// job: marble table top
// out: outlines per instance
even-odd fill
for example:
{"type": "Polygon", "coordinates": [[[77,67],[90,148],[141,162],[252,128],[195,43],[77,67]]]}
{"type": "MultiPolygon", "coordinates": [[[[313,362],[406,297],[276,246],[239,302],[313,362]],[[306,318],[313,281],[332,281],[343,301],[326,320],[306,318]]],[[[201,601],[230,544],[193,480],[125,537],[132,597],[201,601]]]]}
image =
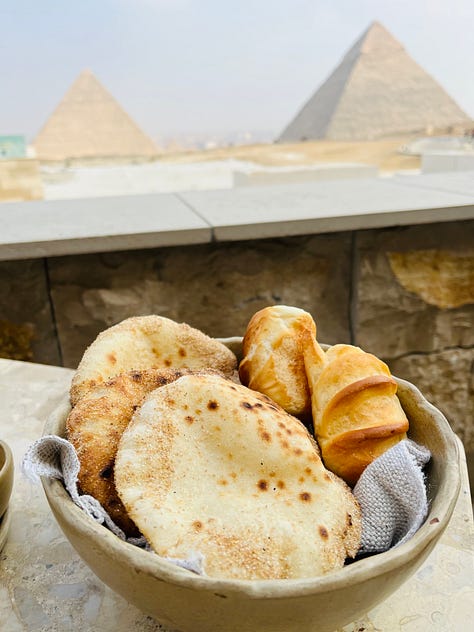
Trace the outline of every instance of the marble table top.
{"type": "MultiPolygon", "coordinates": [[[[0,630],[7,632],[40,632],[78,630],[82,632],[93,630],[121,632],[132,631],[147,632],[165,630],[163,626],[133,607],[103,584],[82,561],[63,535],[53,517],[40,484],[31,483],[21,472],[20,463],[29,445],[41,435],[45,420],[69,387],[72,370],[0,359],[0,435],[12,448],[16,465],[14,489],[10,506],[11,522],[8,539],[0,557],[0,630]]],[[[442,539],[417,573],[388,599],[362,618],[336,632],[391,632],[395,630],[406,632],[456,632],[470,629],[474,599],[474,531],[471,500],[465,462],[462,468],[462,489],[453,517],[442,539]]]]}

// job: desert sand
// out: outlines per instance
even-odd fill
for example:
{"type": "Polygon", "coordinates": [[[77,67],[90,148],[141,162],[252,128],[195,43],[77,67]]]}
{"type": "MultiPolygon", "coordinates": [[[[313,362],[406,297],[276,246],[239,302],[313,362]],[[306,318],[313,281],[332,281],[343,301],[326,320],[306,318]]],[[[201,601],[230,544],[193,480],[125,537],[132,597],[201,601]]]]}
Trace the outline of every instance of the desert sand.
{"type": "Polygon", "coordinates": [[[299,143],[277,144],[262,144],[219,148],[200,151],[166,152],[160,157],[160,161],[177,163],[190,162],[218,161],[232,159],[247,162],[252,162],[262,166],[290,166],[331,163],[356,162],[378,166],[381,173],[388,173],[400,170],[411,170],[420,168],[420,156],[406,155],[402,153],[403,147],[410,143],[415,138],[407,136],[375,141],[352,142],[332,141],[310,141],[299,143]]]}

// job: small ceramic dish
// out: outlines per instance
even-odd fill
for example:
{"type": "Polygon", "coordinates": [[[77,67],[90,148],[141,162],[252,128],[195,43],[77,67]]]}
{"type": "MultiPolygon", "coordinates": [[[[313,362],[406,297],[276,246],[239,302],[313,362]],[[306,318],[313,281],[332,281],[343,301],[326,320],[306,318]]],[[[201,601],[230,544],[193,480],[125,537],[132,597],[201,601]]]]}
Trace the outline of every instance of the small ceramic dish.
{"type": "MultiPolygon", "coordinates": [[[[430,509],[424,524],[409,541],[386,552],[361,559],[337,571],[316,578],[283,580],[218,580],[194,574],[159,557],[122,541],[105,528],[88,517],[74,504],[59,480],[43,479],[43,486],[53,513],[66,536],[82,558],[99,578],[128,601],[167,626],[185,632],[290,632],[332,632],[366,613],[396,590],[412,575],[428,556],[446,528],[458,498],[460,485],[458,442],[443,414],[429,403],[415,386],[403,380],[398,380],[400,400],[410,422],[410,438],[430,449],[432,457],[426,471],[430,509]]],[[[65,419],[69,411],[68,397],[48,421],[43,433],[65,436],[65,419]]],[[[238,353],[240,338],[224,341],[238,353]]]]}
{"type": "Polygon", "coordinates": [[[10,520],[10,512],[8,508],[9,503],[13,486],[14,470],[13,456],[9,447],[5,442],[0,440],[0,551],[2,550],[7,538],[10,520]]]}
{"type": "Polygon", "coordinates": [[[4,441],[0,440],[0,518],[3,516],[7,509],[12,491],[13,483],[14,469],[13,458],[11,450],[7,444],[4,441]]]}
{"type": "Polygon", "coordinates": [[[7,509],[2,518],[0,518],[0,552],[2,551],[7,539],[10,523],[11,514],[10,509],[7,509]]]}

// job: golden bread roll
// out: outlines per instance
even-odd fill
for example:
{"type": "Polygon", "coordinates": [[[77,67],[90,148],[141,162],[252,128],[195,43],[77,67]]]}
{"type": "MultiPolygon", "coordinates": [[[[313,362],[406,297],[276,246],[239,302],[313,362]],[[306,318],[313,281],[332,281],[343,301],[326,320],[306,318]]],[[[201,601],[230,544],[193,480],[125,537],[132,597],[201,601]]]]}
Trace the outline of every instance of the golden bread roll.
{"type": "Polygon", "coordinates": [[[311,417],[311,400],[304,363],[302,343],[304,333],[308,332],[312,335],[307,338],[312,346],[313,372],[321,370],[325,362],[325,355],[316,340],[316,325],[311,315],[302,309],[284,305],[277,305],[265,308],[255,313],[248,324],[243,341],[243,358],[239,366],[239,374],[241,382],[248,387],[265,394],[270,397],[289,413],[305,421],[311,417]]]}
{"type": "Polygon", "coordinates": [[[305,347],[304,355],[309,385],[311,390],[314,432],[320,447],[325,465],[351,485],[355,484],[365,467],[384,452],[406,437],[409,423],[396,394],[397,384],[386,364],[376,357],[354,346],[341,344],[330,347],[326,353],[327,363],[322,372],[312,372],[314,363],[312,347],[308,343],[305,347]]]}
{"type": "Polygon", "coordinates": [[[237,369],[237,358],[225,345],[184,323],[178,323],[167,318],[155,315],[129,318],[103,331],[88,348],[85,352],[72,381],[70,395],[73,406],[87,390],[103,383],[109,379],[124,372],[134,370],[184,368],[195,370],[210,368],[220,371],[227,377],[233,377],[237,369]]]}
{"type": "Polygon", "coordinates": [[[146,394],[190,372],[185,369],[164,371],[159,369],[151,369],[142,371],[134,371],[117,376],[98,386],[87,391],[70,413],[66,422],[67,438],[75,448],[80,464],[78,480],[81,491],[96,498],[114,521],[128,536],[139,536],[138,530],[128,515],[116,492],[114,481],[114,464],[118,443],[134,412],[138,408],[146,394]]]}
{"type": "Polygon", "coordinates": [[[255,579],[277,579],[318,576],[343,566],[346,558],[356,555],[360,544],[361,520],[359,505],[347,485],[323,466],[316,442],[300,421],[289,415],[267,397],[222,377],[202,374],[185,376],[148,394],[120,439],[115,464],[115,479],[117,490],[128,512],[156,553],[167,558],[187,559],[194,554],[202,554],[204,574],[214,578],[255,579]]]}

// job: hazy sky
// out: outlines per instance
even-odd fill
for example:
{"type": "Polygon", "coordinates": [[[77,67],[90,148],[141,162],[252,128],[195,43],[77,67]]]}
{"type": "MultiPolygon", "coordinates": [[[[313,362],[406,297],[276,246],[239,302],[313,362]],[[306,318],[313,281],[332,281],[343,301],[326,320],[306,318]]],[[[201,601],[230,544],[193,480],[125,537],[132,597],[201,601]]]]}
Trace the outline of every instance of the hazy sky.
{"type": "Polygon", "coordinates": [[[474,117],[474,0],[57,0],[0,0],[0,133],[21,133],[33,138],[81,69],[90,68],[144,130],[153,136],[187,132],[221,132],[241,130],[269,130],[279,132],[333,69],[346,51],[373,20],[379,20],[403,44],[414,59],[439,81],[464,110],[474,117]]]}

